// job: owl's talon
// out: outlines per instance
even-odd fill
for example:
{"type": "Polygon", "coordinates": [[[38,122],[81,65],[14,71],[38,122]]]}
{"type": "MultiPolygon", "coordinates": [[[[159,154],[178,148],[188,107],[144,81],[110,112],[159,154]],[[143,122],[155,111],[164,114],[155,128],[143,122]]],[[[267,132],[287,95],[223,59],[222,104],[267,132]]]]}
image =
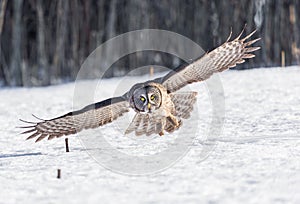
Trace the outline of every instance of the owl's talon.
{"type": "Polygon", "coordinates": [[[165,135],[164,134],[164,132],[162,131],[158,134],[161,136],[165,135]]]}

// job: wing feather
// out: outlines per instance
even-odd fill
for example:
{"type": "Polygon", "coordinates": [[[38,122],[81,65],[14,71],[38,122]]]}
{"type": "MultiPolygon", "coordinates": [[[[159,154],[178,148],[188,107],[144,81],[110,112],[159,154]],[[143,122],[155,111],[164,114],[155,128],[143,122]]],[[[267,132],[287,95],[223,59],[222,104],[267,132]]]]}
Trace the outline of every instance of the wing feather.
{"type": "Polygon", "coordinates": [[[188,84],[205,80],[209,78],[213,73],[220,72],[229,68],[233,67],[246,61],[244,59],[252,58],[256,56],[251,53],[261,48],[259,47],[247,47],[261,39],[259,38],[245,42],[248,39],[257,31],[255,30],[244,38],[240,40],[243,30],[240,34],[235,40],[229,41],[231,34],[225,43],[188,65],[178,68],[160,79],[161,83],[165,86],[169,93],[174,92],[178,90],[188,84]]]}
{"type": "Polygon", "coordinates": [[[21,134],[31,134],[27,139],[37,138],[36,141],[37,142],[47,137],[48,137],[48,140],[66,135],[74,134],[84,129],[96,128],[111,122],[121,116],[125,113],[129,111],[129,104],[125,98],[121,97],[115,97],[93,104],[89,105],[82,109],[77,111],[70,112],[62,116],[48,120],[39,119],[42,121],[33,124],[33,122],[25,122],[30,124],[30,126],[25,126],[26,130],[21,134]]]}
{"type": "Polygon", "coordinates": [[[197,92],[176,92],[170,94],[171,99],[174,104],[175,110],[174,116],[178,117],[179,118],[187,119],[189,118],[192,111],[193,111],[193,107],[197,99],[196,96],[197,96],[197,92]]]}

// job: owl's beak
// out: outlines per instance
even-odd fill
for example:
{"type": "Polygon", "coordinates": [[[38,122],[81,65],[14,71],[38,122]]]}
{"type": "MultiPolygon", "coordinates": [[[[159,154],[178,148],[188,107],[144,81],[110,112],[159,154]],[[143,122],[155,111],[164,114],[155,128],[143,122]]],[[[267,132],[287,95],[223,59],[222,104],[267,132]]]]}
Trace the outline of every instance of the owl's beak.
{"type": "Polygon", "coordinates": [[[150,111],[151,106],[150,102],[149,104],[148,102],[148,108],[150,111]]]}

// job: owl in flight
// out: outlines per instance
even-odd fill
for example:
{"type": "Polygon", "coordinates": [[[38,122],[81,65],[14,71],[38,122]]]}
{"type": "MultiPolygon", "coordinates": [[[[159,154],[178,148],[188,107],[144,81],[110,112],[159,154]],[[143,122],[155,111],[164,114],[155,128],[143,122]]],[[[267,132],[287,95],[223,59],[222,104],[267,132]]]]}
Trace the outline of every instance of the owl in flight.
{"type": "Polygon", "coordinates": [[[136,113],[128,128],[125,131],[125,135],[134,132],[136,136],[156,134],[162,135],[166,132],[171,133],[180,128],[183,119],[189,118],[196,99],[197,92],[176,92],[181,88],[191,83],[203,81],[209,78],[213,73],[220,72],[243,62],[248,58],[252,58],[256,56],[251,53],[261,48],[259,47],[251,47],[251,45],[261,39],[259,38],[250,41],[246,41],[256,32],[254,31],[245,37],[241,39],[242,32],[236,39],[230,41],[231,34],[225,43],[187,65],[179,67],[160,78],[136,84],[126,93],[122,96],[110,98],[87,106],[80,110],[71,112],[56,118],[45,120],[41,119],[37,122],[22,121],[29,125],[25,126],[26,130],[23,134],[31,134],[27,139],[36,138],[36,142],[46,138],[51,139],[60,137],[66,135],[74,134],[84,129],[96,128],[102,126],[115,120],[131,109],[133,109],[136,113]]]}

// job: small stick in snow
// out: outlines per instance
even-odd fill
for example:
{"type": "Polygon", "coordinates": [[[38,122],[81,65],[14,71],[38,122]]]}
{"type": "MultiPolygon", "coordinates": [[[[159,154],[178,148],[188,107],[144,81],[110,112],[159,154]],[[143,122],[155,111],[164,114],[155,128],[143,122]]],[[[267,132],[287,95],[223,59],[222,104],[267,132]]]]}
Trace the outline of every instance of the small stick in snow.
{"type": "Polygon", "coordinates": [[[65,138],[65,139],[66,152],[69,152],[69,149],[68,138],[65,138]]]}
{"type": "Polygon", "coordinates": [[[57,179],[60,179],[61,177],[61,169],[57,169],[57,179]]]}
{"type": "Polygon", "coordinates": [[[149,73],[150,77],[153,77],[154,73],[154,68],[152,67],[150,67],[149,73]]]}
{"type": "Polygon", "coordinates": [[[285,67],[285,52],[283,51],[281,51],[281,66],[284,67],[285,67]]]}

